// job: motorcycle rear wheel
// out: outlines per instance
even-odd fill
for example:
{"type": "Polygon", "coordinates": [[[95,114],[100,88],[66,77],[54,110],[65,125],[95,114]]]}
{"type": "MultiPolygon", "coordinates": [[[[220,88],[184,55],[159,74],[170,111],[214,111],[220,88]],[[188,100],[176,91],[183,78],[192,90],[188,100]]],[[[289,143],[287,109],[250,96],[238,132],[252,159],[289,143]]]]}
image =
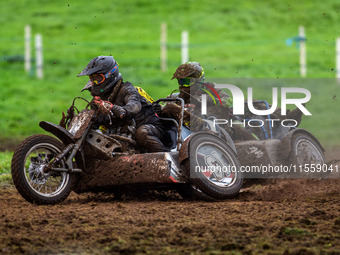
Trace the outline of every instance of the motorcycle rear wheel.
{"type": "Polygon", "coordinates": [[[233,149],[224,141],[212,134],[202,134],[193,137],[190,141],[190,153],[189,151],[190,159],[185,164],[188,175],[192,184],[209,197],[216,199],[226,199],[235,197],[239,192],[242,186],[243,180],[243,175],[240,170],[241,166],[237,156],[233,149]]]}
{"type": "MultiPolygon", "coordinates": [[[[62,150],[64,146],[60,141],[52,137],[45,135],[34,135],[25,139],[16,149],[12,158],[11,167],[12,178],[15,186],[18,191],[28,202],[43,205],[60,203],[66,199],[72,190],[72,185],[75,178],[74,174],[70,174],[65,172],[52,172],[44,173],[43,169],[62,150]]],[[[56,167],[66,168],[63,158],[56,167]]]]}

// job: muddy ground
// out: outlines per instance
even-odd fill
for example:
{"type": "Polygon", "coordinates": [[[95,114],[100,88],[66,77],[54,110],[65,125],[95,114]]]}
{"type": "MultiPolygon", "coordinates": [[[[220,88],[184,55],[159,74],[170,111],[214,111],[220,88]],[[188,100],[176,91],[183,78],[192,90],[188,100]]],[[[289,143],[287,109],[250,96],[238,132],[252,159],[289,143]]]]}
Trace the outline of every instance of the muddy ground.
{"type": "Polygon", "coordinates": [[[340,180],[329,179],[327,180],[274,180],[263,182],[244,189],[238,198],[223,202],[185,201],[176,196],[154,195],[152,199],[116,201],[113,196],[98,194],[71,195],[63,204],[55,206],[40,206],[32,205],[24,201],[12,186],[2,187],[0,191],[0,254],[15,254],[19,253],[34,254],[100,254],[123,253],[127,254],[142,253],[175,253],[197,253],[220,254],[231,252],[248,254],[257,253],[275,254],[279,253],[294,254],[340,254],[340,180]]]}
{"type": "MultiPolygon", "coordinates": [[[[63,204],[55,206],[38,206],[27,203],[11,185],[0,187],[0,254],[120,254],[172,254],[204,253],[209,254],[241,253],[246,254],[340,254],[340,179],[291,179],[289,180],[264,180],[244,189],[237,198],[222,202],[188,201],[182,199],[173,192],[171,196],[157,193],[143,199],[116,200],[113,195],[87,193],[82,195],[72,194],[63,204]]],[[[334,156],[340,155],[336,151],[334,156]]]]}

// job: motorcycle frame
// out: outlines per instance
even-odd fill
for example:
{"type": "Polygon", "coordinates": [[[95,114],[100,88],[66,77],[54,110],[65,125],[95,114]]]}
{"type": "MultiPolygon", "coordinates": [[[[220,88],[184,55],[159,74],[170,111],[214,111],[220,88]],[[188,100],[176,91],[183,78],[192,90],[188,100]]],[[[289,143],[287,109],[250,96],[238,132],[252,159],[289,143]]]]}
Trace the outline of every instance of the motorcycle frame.
{"type": "MultiPolygon", "coordinates": [[[[84,154],[82,148],[85,140],[90,130],[97,115],[94,114],[91,119],[83,133],[79,139],[75,139],[75,138],[70,132],[61,126],[56,124],[44,121],[40,122],[40,127],[49,132],[53,134],[63,142],[66,146],[44,169],[43,171],[46,173],[50,171],[60,172],[75,173],[80,173],[83,171],[79,168],[73,168],[73,159],[77,154],[80,150],[82,161],[82,165],[85,166],[84,154]],[[53,166],[57,163],[68,154],[70,153],[65,162],[68,168],[58,168],[53,166]]],[[[177,144],[177,151],[179,151],[182,144],[182,140],[181,135],[183,122],[184,108],[184,100],[180,98],[161,98],[154,103],[165,102],[174,102],[178,101],[181,105],[181,110],[179,118],[179,122],[173,119],[168,119],[175,122],[178,131],[177,144]]]]}

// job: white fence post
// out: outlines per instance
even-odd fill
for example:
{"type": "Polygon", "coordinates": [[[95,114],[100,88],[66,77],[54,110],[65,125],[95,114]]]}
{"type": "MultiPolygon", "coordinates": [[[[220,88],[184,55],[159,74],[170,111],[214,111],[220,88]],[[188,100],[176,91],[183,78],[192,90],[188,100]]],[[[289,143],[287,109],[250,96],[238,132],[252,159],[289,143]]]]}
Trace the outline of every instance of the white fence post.
{"type": "Polygon", "coordinates": [[[336,43],[336,77],[338,80],[336,81],[340,82],[340,38],[337,38],[336,43]]]}
{"type": "Polygon", "coordinates": [[[43,77],[43,62],[42,45],[42,36],[41,34],[37,34],[35,37],[35,41],[36,59],[36,74],[39,79],[42,79],[43,77]]]}
{"type": "Polygon", "coordinates": [[[299,41],[300,49],[299,47],[300,55],[300,73],[302,77],[306,77],[307,72],[306,59],[306,43],[305,30],[303,26],[300,26],[299,29],[299,41]]]}
{"type": "Polygon", "coordinates": [[[165,23],[161,23],[161,28],[160,45],[160,55],[161,67],[161,71],[164,72],[167,70],[167,44],[166,46],[167,38],[167,24],[165,23]]]}
{"type": "Polygon", "coordinates": [[[189,58],[189,54],[188,50],[189,51],[188,47],[189,39],[188,31],[182,31],[182,45],[181,49],[183,50],[181,50],[182,62],[180,63],[184,64],[182,63],[188,62],[189,58]]]}
{"type": "Polygon", "coordinates": [[[26,73],[30,72],[31,68],[31,29],[30,25],[26,25],[25,28],[25,67],[24,65],[26,73]]]}

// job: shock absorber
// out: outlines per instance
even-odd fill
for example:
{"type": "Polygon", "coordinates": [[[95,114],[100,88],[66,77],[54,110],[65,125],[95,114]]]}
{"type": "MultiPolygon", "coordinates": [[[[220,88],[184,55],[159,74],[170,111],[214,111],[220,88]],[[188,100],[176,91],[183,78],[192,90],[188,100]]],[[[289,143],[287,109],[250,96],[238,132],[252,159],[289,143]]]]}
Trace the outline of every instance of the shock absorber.
{"type": "Polygon", "coordinates": [[[59,162],[62,158],[66,156],[66,154],[74,148],[75,144],[70,144],[64,148],[64,150],[59,153],[47,166],[43,171],[46,173],[47,172],[56,164],[59,163],[59,162]]]}

